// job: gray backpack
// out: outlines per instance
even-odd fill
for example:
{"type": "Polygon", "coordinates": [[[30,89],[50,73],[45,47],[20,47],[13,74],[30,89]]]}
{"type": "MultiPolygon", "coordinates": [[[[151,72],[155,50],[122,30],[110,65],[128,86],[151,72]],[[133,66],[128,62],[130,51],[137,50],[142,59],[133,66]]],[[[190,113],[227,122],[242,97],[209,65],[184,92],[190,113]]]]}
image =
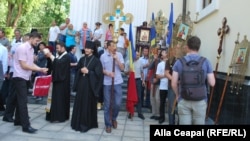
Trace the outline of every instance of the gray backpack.
{"type": "Polygon", "coordinates": [[[206,87],[205,83],[206,77],[204,74],[204,69],[203,71],[202,66],[206,58],[202,57],[200,57],[198,61],[194,60],[191,60],[187,62],[185,58],[183,57],[181,58],[180,59],[180,63],[181,61],[183,67],[182,69],[182,73],[180,77],[180,87],[181,85],[180,93],[183,99],[187,100],[198,101],[206,98],[206,87]]]}

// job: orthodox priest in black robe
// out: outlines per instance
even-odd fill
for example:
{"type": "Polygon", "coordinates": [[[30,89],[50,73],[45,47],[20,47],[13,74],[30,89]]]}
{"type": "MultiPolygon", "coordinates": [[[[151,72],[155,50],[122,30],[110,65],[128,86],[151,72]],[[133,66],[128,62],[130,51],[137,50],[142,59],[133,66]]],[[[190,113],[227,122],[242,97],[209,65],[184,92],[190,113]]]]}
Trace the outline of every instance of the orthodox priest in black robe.
{"type": "Polygon", "coordinates": [[[79,61],[77,66],[77,70],[74,84],[73,88],[76,92],[76,95],[74,103],[71,124],[72,129],[82,132],[87,132],[89,129],[98,127],[97,114],[97,102],[103,82],[103,70],[102,65],[100,61],[94,54],[96,53],[96,49],[94,43],[90,41],[86,41],[85,52],[85,56],[82,57],[79,61]]]}
{"type": "Polygon", "coordinates": [[[52,61],[52,81],[53,85],[52,88],[52,92],[51,105],[49,110],[47,110],[46,116],[46,120],[50,121],[51,122],[63,122],[69,119],[70,113],[70,57],[67,53],[64,43],[57,43],[56,48],[58,55],[56,58],[50,53],[46,54],[52,61]]]}

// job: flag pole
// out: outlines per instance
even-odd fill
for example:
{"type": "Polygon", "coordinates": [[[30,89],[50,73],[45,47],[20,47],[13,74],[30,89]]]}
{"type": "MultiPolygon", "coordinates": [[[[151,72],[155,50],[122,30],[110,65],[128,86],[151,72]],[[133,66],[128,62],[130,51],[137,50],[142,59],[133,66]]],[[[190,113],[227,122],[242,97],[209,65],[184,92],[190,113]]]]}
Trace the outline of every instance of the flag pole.
{"type": "MultiPolygon", "coordinates": [[[[113,107],[112,109],[113,104],[114,94],[114,75],[112,78],[111,90],[110,101],[110,121],[112,124],[113,107]]],[[[114,74],[115,70],[115,60],[113,57],[112,71],[114,74]]]]}
{"type": "Polygon", "coordinates": [[[229,79],[230,74],[232,67],[233,66],[229,66],[226,79],[225,82],[222,94],[220,100],[218,110],[217,110],[215,119],[214,124],[217,125],[218,123],[219,117],[221,110],[221,109],[225,95],[227,86],[229,79]]]}

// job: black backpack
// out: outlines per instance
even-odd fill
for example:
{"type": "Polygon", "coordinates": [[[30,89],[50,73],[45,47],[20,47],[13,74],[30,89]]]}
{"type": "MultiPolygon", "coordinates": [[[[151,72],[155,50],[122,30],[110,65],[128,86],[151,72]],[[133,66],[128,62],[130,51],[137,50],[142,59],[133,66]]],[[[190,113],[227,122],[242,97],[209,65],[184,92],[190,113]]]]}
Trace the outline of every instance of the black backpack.
{"type": "Polygon", "coordinates": [[[180,87],[181,85],[180,93],[183,99],[187,100],[198,101],[206,98],[206,87],[205,83],[206,77],[204,74],[204,69],[203,71],[202,66],[206,58],[202,57],[200,57],[198,61],[194,60],[191,60],[187,62],[185,58],[183,57],[181,58],[180,59],[180,63],[181,61],[183,67],[182,69],[182,73],[180,77],[180,87]]]}

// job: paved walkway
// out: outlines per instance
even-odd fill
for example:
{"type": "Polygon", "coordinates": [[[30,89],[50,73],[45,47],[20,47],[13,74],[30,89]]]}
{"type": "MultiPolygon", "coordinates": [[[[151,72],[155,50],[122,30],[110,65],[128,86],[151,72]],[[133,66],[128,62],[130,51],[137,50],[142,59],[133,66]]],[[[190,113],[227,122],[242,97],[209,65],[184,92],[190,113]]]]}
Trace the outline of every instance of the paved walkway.
{"type": "MultiPolygon", "coordinates": [[[[45,104],[28,104],[28,109],[32,127],[33,127],[39,130],[34,134],[30,134],[22,132],[22,128],[19,126],[14,126],[13,123],[3,122],[1,116],[0,125],[0,141],[60,141],[91,141],[149,141],[149,125],[154,124],[158,124],[158,121],[153,120],[149,118],[152,115],[149,113],[144,113],[145,119],[146,120],[142,120],[137,117],[137,113],[136,112],[132,122],[129,118],[128,120],[126,111],[121,111],[118,117],[118,129],[112,129],[112,133],[105,133],[104,117],[103,110],[98,111],[98,121],[99,127],[94,129],[89,130],[87,133],[82,133],[72,130],[70,124],[70,120],[66,122],[62,123],[51,123],[45,120],[45,104]]],[[[162,124],[168,124],[166,121],[162,124]]],[[[72,111],[72,105],[71,107],[71,113],[72,111]]]]}

